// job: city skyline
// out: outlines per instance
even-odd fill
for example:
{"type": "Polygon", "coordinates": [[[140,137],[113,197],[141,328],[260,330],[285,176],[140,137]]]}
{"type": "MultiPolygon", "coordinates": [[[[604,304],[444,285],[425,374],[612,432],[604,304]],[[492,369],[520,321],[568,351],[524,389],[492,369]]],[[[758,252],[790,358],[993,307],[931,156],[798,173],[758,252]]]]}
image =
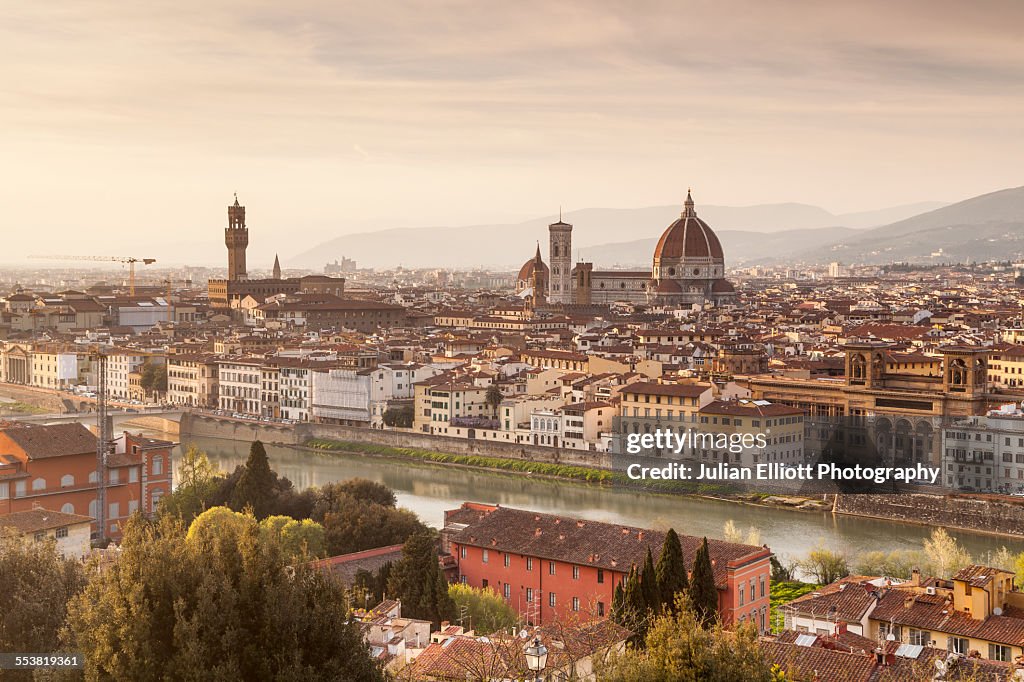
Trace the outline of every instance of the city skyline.
{"type": "Polygon", "coordinates": [[[4,223],[16,227],[5,251],[26,256],[39,233],[61,241],[71,252],[108,253],[154,249],[171,230],[177,245],[210,245],[226,198],[237,190],[258,216],[254,229],[313,243],[343,234],[384,228],[514,222],[553,212],[556,206],[625,208],[680,203],[687,185],[699,185],[702,203],[733,206],[780,202],[807,202],[838,213],[923,201],[953,201],[1020,184],[1013,162],[1021,147],[1020,5],[990,2],[982,10],[950,3],[904,3],[898,6],[815,6],[813,15],[787,4],[752,4],[741,14],[703,4],[653,4],[641,11],[577,4],[491,8],[448,4],[434,11],[413,3],[397,7],[311,5],[299,12],[272,5],[216,3],[194,13],[177,7],[124,8],[98,2],[73,6],[23,6],[12,12],[0,42],[10,81],[0,114],[8,162],[3,187],[4,223]]]}

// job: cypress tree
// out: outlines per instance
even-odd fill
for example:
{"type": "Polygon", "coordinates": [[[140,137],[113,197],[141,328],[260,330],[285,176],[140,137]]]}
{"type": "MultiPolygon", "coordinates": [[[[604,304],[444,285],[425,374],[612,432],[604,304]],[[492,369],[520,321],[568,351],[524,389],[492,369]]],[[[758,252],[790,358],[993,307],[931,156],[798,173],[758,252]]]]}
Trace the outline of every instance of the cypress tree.
{"type": "Polygon", "coordinates": [[[249,456],[236,485],[231,495],[230,506],[234,511],[242,511],[247,507],[251,506],[255,517],[259,519],[265,518],[269,513],[270,506],[275,495],[276,481],[276,474],[271,470],[265,448],[261,441],[256,440],[251,444],[249,456]]]}
{"type": "Polygon", "coordinates": [[[692,577],[688,592],[695,614],[702,624],[707,624],[712,622],[717,618],[718,596],[714,578],[707,538],[704,537],[701,546],[696,553],[692,577]]]}
{"type": "Polygon", "coordinates": [[[648,548],[640,580],[642,593],[645,603],[645,607],[655,614],[661,612],[661,606],[660,595],[657,583],[656,573],[651,550],[648,548]]]}
{"type": "Polygon", "coordinates": [[[666,535],[663,547],[656,568],[656,575],[660,602],[663,608],[675,614],[675,595],[681,592],[686,592],[689,584],[687,569],[683,555],[680,540],[674,529],[669,529],[666,535]]]}
{"type": "Polygon", "coordinates": [[[448,594],[448,586],[439,564],[436,538],[430,533],[419,533],[410,537],[403,546],[402,558],[392,567],[388,579],[387,590],[389,598],[397,599],[402,602],[403,616],[432,621],[438,628],[441,621],[452,619],[454,612],[454,604],[448,594]]]}

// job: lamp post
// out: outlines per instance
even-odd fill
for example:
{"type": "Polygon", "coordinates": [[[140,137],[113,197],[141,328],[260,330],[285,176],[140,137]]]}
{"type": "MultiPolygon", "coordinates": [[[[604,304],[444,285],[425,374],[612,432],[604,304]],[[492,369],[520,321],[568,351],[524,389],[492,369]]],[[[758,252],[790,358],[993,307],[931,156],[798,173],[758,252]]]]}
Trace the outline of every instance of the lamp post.
{"type": "Polygon", "coordinates": [[[548,655],[548,650],[540,641],[538,637],[535,637],[531,645],[527,646],[524,651],[528,669],[535,674],[536,682],[542,682],[541,672],[545,669],[548,655]]]}

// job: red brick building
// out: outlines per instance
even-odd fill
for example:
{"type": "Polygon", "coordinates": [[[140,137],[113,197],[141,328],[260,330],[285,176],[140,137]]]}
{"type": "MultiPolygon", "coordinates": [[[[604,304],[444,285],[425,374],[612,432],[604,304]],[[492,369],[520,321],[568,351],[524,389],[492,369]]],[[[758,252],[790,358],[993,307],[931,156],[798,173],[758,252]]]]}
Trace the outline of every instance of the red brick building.
{"type": "MultiPolygon", "coordinates": [[[[53,425],[9,424],[0,429],[0,514],[41,508],[97,518],[97,439],[91,431],[79,422],[53,425]]],[[[136,510],[148,515],[155,510],[161,497],[171,491],[172,479],[171,442],[126,434],[115,440],[107,459],[106,514],[108,526],[104,535],[117,541],[121,535],[121,526],[136,510]]]]}
{"type": "MultiPolygon", "coordinates": [[[[577,519],[489,505],[466,503],[459,509],[446,511],[442,545],[455,559],[461,581],[475,587],[488,587],[500,595],[531,624],[582,621],[609,616],[615,587],[626,577],[633,566],[642,567],[648,547],[657,561],[664,541],[665,532],[577,519]]],[[[767,631],[770,588],[770,549],[708,539],[719,600],[719,612],[725,625],[752,620],[763,631],[767,631]]],[[[692,566],[702,538],[679,535],[686,565],[692,566]]]]}

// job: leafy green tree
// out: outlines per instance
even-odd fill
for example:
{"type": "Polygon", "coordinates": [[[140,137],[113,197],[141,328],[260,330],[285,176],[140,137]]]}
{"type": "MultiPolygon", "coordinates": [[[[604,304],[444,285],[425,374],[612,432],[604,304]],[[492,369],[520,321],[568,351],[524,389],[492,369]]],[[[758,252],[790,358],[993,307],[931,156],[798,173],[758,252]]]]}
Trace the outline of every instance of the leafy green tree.
{"type": "Polygon", "coordinates": [[[774,555],[770,556],[771,576],[771,583],[791,582],[795,580],[795,572],[797,567],[796,562],[788,561],[784,564],[774,555]]]}
{"type": "Polygon", "coordinates": [[[658,587],[655,567],[651,550],[648,548],[643,568],[640,579],[641,583],[641,589],[646,608],[655,614],[660,613],[662,606],[658,587]]]}
{"type": "Polygon", "coordinates": [[[260,520],[271,513],[273,499],[276,495],[277,489],[277,474],[271,470],[265,448],[261,441],[257,440],[252,443],[247,461],[231,494],[229,506],[238,512],[250,506],[255,516],[260,520]]]}
{"type": "Polygon", "coordinates": [[[394,492],[383,484],[365,479],[357,478],[343,481],[329,483],[314,490],[313,495],[313,507],[310,516],[318,522],[322,522],[326,514],[348,497],[363,503],[380,505],[386,507],[396,507],[396,500],[394,492]]]}
{"type": "Polygon", "coordinates": [[[404,543],[412,535],[426,531],[426,527],[412,511],[364,503],[351,496],[346,495],[341,497],[323,517],[322,524],[324,528],[327,552],[331,556],[360,551],[373,548],[404,543]]]}
{"type": "Polygon", "coordinates": [[[29,542],[6,527],[0,527],[0,636],[0,652],[55,652],[63,650],[58,636],[65,620],[67,601],[83,589],[86,583],[86,570],[81,562],[65,559],[59,554],[53,541],[29,542]]]}
{"type": "Polygon", "coordinates": [[[388,580],[393,566],[391,562],[386,562],[375,573],[362,569],[358,570],[353,579],[353,584],[351,588],[352,596],[352,602],[354,606],[371,606],[382,602],[387,591],[388,580]]]}
{"type": "Polygon", "coordinates": [[[493,416],[497,417],[498,409],[504,399],[504,396],[500,388],[497,384],[492,383],[488,388],[485,394],[485,403],[491,407],[493,416]]]}
{"type": "Polygon", "coordinates": [[[297,520],[288,516],[274,515],[266,518],[259,523],[260,531],[280,541],[282,549],[287,556],[298,558],[302,557],[319,558],[326,556],[326,548],[325,531],[322,525],[309,519],[297,520]]]}
{"type": "Polygon", "coordinates": [[[159,506],[159,513],[180,517],[186,524],[211,506],[211,501],[226,478],[209,462],[207,455],[192,445],[183,453],[176,487],[171,493],[162,497],[159,506]]]}
{"type": "Polygon", "coordinates": [[[402,603],[403,616],[432,621],[438,628],[442,620],[451,620],[455,615],[454,603],[449,595],[447,582],[440,568],[437,538],[432,532],[421,532],[413,535],[404,543],[402,557],[392,568],[388,583],[388,594],[402,603]]]}
{"type": "Polygon", "coordinates": [[[383,681],[383,673],[371,659],[357,627],[346,622],[348,607],[345,591],[333,578],[302,563],[293,565],[277,542],[260,533],[254,522],[238,532],[197,533],[183,542],[184,528],[180,520],[164,516],[154,523],[137,516],[128,522],[118,560],[105,571],[94,574],[85,590],[70,601],[65,645],[85,654],[87,679],[164,680],[324,680],[383,681]]]}
{"type": "Polygon", "coordinates": [[[688,587],[688,573],[679,538],[673,528],[668,530],[656,568],[656,576],[660,603],[663,609],[674,609],[676,601],[676,594],[685,593],[688,587]]]}
{"type": "Polygon", "coordinates": [[[383,413],[382,418],[385,425],[393,427],[404,428],[411,428],[414,420],[414,409],[410,406],[402,406],[395,408],[389,408],[383,413]]]}
{"type": "Polygon", "coordinates": [[[707,539],[706,536],[696,554],[688,594],[695,615],[702,625],[706,625],[718,619],[718,593],[714,578],[707,539]]]}
{"type": "Polygon", "coordinates": [[[932,571],[936,577],[946,579],[950,578],[961,569],[971,564],[972,560],[970,553],[964,548],[943,528],[935,528],[923,544],[923,550],[932,571]]]}
{"type": "Polygon", "coordinates": [[[149,392],[165,392],[167,389],[167,370],[165,364],[146,361],[142,366],[140,372],[140,387],[149,392]]]}
{"type": "Polygon", "coordinates": [[[448,592],[455,606],[455,612],[461,616],[465,608],[465,618],[463,626],[482,635],[489,635],[498,631],[506,631],[518,622],[518,614],[499,595],[489,588],[477,588],[467,585],[457,583],[449,585],[448,592]]]}
{"type": "Polygon", "coordinates": [[[189,526],[186,535],[186,539],[193,542],[204,541],[208,542],[218,537],[229,536],[235,539],[250,528],[256,526],[256,519],[249,513],[237,512],[225,506],[211,507],[195,518],[189,526]]]}
{"type": "Polygon", "coordinates": [[[844,554],[819,546],[809,552],[806,558],[798,562],[798,566],[805,572],[810,575],[817,584],[829,584],[849,574],[849,567],[844,554]]]}
{"type": "Polygon", "coordinates": [[[635,682],[650,680],[678,682],[777,682],[786,678],[777,676],[758,645],[758,634],[751,624],[743,624],[733,632],[726,632],[717,621],[708,622],[701,618],[685,595],[680,594],[674,607],[655,620],[644,639],[644,646],[630,648],[604,662],[598,662],[597,678],[603,682],[635,682]]]}

